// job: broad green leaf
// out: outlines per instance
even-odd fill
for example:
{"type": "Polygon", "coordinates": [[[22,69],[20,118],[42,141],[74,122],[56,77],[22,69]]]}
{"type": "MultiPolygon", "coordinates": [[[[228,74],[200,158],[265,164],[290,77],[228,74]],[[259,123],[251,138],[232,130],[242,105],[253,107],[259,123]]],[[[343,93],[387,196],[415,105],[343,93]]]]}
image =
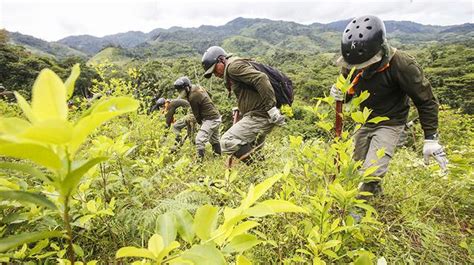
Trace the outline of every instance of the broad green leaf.
{"type": "Polygon", "coordinates": [[[167,246],[176,239],[177,232],[177,228],[175,222],[175,217],[172,212],[168,212],[159,216],[156,221],[157,230],[155,232],[161,235],[165,247],[167,246]]]}
{"type": "Polygon", "coordinates": [[[229,236],[228,239],[231,240],[235,237],[242,234],[246,233],[249,230],[259,225],[259,223],[254,221],[245,221],[235,227],[232,232],[229,236]]]}
{"type": "Polygon", "coordinates": [[[237,252],[242,252],[251,248],[258,244],[259,244],[263,241],[256,239],[258,238],[254,235],[248,234],[243,234],[235,237],[224,247],[223,251],[230,253],[237,252]]]}
{"type": "Polygon", "coordinates": [[[367,177],[373,174],[379,167],[377,164],[376,166],[372,166],[367,168],[367,169],[364,170],[363,177],[367,177]]]}
{"type": "Polygon", "coordinates": [[[25,191],[13,190],[5,190],[1,191],[0,189],[0,198],[2,198],[8,200],[13,200],[21,202],[26,202],[35,204],[43,207],[48,208],[55,210],[57,209],[55,204],[48,199],[48,198],[43,195],[35,193],[25,191]]]}
{"type": "Polygon", "coordinates": [[[252,265],[252,263],[249,259],[242,255],[238,255],[236,259],[236,265],[252,265]]]}
{"type": "Polygon", "coordinates": [[[68,111],[66,100],[66,89],[61,79],[52,71],[48,69],[43,69],[40,73],[33,86],[32,93],[32,100],[31,107],[34,117],[39,121],[53,119],[59,119],[66,120],[68,111]]]}
{"type": "Polygon", "coordinates": [[[200,239],[204,241],[209,239],[212,232],[215,228],[217,222],[217,218],[218,208],[210,205],[204,205],[197,209],[194,220],[194,224],[193,227],[196,234],[200,239]]]}
{"type": "Polygon", "coordinates": [[[33,123],[36,122],[36,118],[33,113],[31,107],[24,98],[24,97],[15,91],[14,94],[16,98],[18,106],[22,109],[23,113],[29,121],[33,123]]]}
{"type": "Polygon", "coordinates": [[[156,259],[157,262],[161,262],[171,251],[179,247],[181,245],[176,241],[174,241],[172,242],[160,252],[156,259]]]}
{"type": "Polygon", "coordinates": [[[13,117],[11,118],[0,118],[0,133],[4,134],[15,135],[21,133],[31,126],[31,124],[23,119],[13,117]]]}
{"type": "Polygon", "coordinates": [[[66,175],[65,179],[62,181],[61,186],[61,191],[62,195],[67,195],[72,193],[77,187],[80,181],[84,174],[86,174],[92,167],[101,162],[106,160],[108,158],[104,157],[96,157],[98,158],[93,158],[87,161],[76,168],[73,168],[73,169],[70,173],[66,175]]]}
{"type": "Polygon", "coordinates": [[[153,255],[156,258],[164,248],[165,246],[162,235],[156,234],[155,234],[149,239],[148,244],[148,249],[153,255]]]}
{"type": "Polygon", "coordinates": [[[174,212],[176,220],[178,234],[180,235],[182,239],[189,243],[192,243],[193,239],[194,239],[195,233],[193,226],[193,219],[191,215],[187,210],[183,209],[180,210],[175,212],[174,212]]]}
{"type": "Polygon", "coordinates": [[[363,113],[360,111],[355,112],[351,113],[351,116],[354,121],[358,123],[363,123],[361,124],[365,123],[364,116],[363,118],[363,113]]]}
{"type": "Polygon", "coordinates": [[[61,166],[61,161],[59,157],[50,149],[42,145],[31,143],[19,143],[17,144],[4,144],[0,145],[0,155],[8,156],[20,159],[27,159],[32,161],[40,165],[53,170],[58,170],[61,166]]]}
{"type": "Polygon", "coordinates": [[[65,144],[71,140],[72,135],[73,131],[73,127],[69,121],[63,120],[49,120],[45,121],[41,121],[34,124],[34,125],[27,128],[21,133],[17,136],[27,139],[44,143],[59,144],[57,145],[65,144]]]}
{"type": "Polygon", "coordinates": [[[153,260],[155,260],[155,257],[152,252],[151,252],[147,249],[142,248],[130,247],[121,247],[116,253],[116,258],[129,257],[136,257],[147,258],[153,260]]]}
{"type": "Polygon", "coordinates": [[[70,143],[68,148],[71,155],[73,157],[75,153],[80,146],[93,131],[103,123],[115,117],[124,113],[135,111],[139,107],[139,102],[129,97],[118,97],[116,98],[111,98],[98,103],[91,111],[90,114],[80,119],[74,128],[73,139],[70,143]]]}
{"type": "Polygon", "coordinates": [[[387,117],[386,117],[379,116],[375,117],[369,120],[368,123],[371,123],[378,124],[379,122],[389,120],[389,118],[387,117]]]}
{"type": "Polygon", "coordinates": [[[260,217],[272,214],[279,213],[287,212],[291,212],[308,213],[305,209],[295,205],[293,203],[283,200],[267,200],[257,204],[253,207],[249,208],[245,213],[251,216],[260,217]]]}
{"type": "Polygon", "coordinates": [[[51,181],[51,179],[47,178],[41,171],[32,166],[28,164],[23,163],[11,162],[0,162],[0,168],[7,170],[13,170],[28,174],[34,177],[36,177],[44,181],[51,181]]]}
{"type": "Polygon", "coordinates": [[[73,67],[71,71],[71,73],[67,80],[66,79],[65,84],[67,91],[67,99],[71,98],[74,92],[75,83],[80,74],[80,67],[79,63],[76,63],[73,67]]]}
{"type": "Polygon", "coordinates": [[[332,248],[337,246],[341,244],[341,241],[339,240],[330,240],[328,241],[323,244],[323,249],[321,250],[324,250],[332,248]]]}
{"type": "Polygon", "coordinates": [[[371,259],[369,254],[365,252],[364,252],[354,261],[354,265],[372,265],[371,259]]]}
{"type": "Polygon", "coordinates": [[[47,238],[56,237],[60,237],[63,235],[62,232],[56,231],[45,231],[41,232],[24,233],[0,239],[0,253],[6,252],[8,250],[22,245],[41,240],[47,238]]]}
{"type": "Polygon", "coordinates": [[[45,247],[49,246],[49,240],[47,239],[46,239],[39,241],[29,252],[29,256],[31,256],[40,253],[45,247]]]}
{"type": "Polygon", "coordinates": [[[279,180],[282,176],[281,174],[278,174],[265,180],[261,183],[257,185],[254,189],[252,187],[250,188],[246,198],[242,201],[241,207],[244,209],[249,207],[253,205],[259,198],[279,180]]]}
{"type": "Polygon", "coordinates": [[[210,244],[205,245],[195,245],[190,249],[186,251],[181,254],[181,258],[192,262],[196,265],[210,265],[208,264],[217,265],[221,265],[226,264],[223,254],[214,246],[210,244]]]}

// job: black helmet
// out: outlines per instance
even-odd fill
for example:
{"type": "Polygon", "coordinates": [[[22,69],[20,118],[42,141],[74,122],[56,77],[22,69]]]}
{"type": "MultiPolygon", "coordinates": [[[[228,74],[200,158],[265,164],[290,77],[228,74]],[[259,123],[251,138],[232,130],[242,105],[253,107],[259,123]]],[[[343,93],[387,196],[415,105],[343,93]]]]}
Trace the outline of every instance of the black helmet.
{"type": "Polygon", "coordinates": [[[214,70],[215,65],[217,62],[219,57],[222,56],[227,56],[227,54],[224,49],[218,46],[212,46],[203,54],[202,61],[202,65],[205,71],[204,77],[206,78],[210,78],[211,77],[214,70]]]}
{"type": "Polygon", "coordinates": [[[189,78],[185,76],[178,78],[174,83],[174,88],[178,90],[186,89],[187,88],[191,87],[191,82],[189,78]]]}
{"type": "Polygon", "coordinates": [[[164,98],[159,98],[156,102],[156,104],[160,107],[164,105],[165,105],[166,99],[164,98]]]}
{"type": "Polygon", "coordinates": [[[379,17],[368,15],[356,18],[350,21],[346,27],[342,35],[341,48],[341,52],[343,57],[346,62],[353,65],[356,64],[360,64],[367,61],[376,55],[381,49],[386,37],[386,31],[384,23],[379,17]]]}

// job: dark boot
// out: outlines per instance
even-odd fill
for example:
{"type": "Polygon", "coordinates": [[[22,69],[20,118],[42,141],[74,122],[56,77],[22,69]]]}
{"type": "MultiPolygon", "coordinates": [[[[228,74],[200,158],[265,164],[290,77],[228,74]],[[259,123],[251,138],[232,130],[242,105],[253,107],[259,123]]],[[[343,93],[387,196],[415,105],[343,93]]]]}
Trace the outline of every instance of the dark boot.
{"type": "Polygon", "coordinates": [[[213,150],[216,155],[221,155],[221,148],[220,143],[215,143],[217,144],[213,144],[212,147],[213,150]]]}
{"type": "Polygon", "coordinates": [[[252,150],[253,149],[251,145],[247,144],[242,146],[241,146],[239,150],[234,153],[233,155],[240,160],[248,165],[252,163],[252,160],[250,156],[250,153],[252,150]]]}
{"type": "Polygon", "coordinates": [[[198,160],[199,162],[203,162],[205,153],[205,149],[198,149],[197,152],[198,160]]]}
{"type": "Polygon", "coordinates": [[[373,181],[371,182],[363,183],[361,187],[359,188],[359,192],[369,192],[373,194],[373,196],[370,196],[358,195],[358,199],[362,199],[367,200],[371,197],[381,195],[382,191],[382,189],[381,185],[379,181],[373,181]]]}

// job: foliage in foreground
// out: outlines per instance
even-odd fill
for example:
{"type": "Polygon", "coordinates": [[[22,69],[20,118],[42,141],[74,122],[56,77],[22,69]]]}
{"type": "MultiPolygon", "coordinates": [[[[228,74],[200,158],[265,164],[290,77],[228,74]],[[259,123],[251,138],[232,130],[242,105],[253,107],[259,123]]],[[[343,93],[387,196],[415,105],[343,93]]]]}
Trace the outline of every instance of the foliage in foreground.
{"type": "MultiPolygon", "coordinates": [[[[29,152],[7,153],[12,157],[28,159],[43,167],[37,167],[28,162],[7,158],[2,160],[8,169],[0,171],[1,192],[10,198],[2,201],[2,240],[15,245],[2,250],[2,262],[66,262],[66,249],[72,250],[79,261],[93,263],[95,259],[105,263],[132,256],[155,262],[199,263],[211,257],[218,263],[250,264],[254,263],[344,263],[367,264],[377,261],[381,263],[460,263],[472,260],[473,247],[472,230],[472,197],[473,117],[449,111],[442,112],[441,133],[452,164],[449,175],[441,176],[436,165],[425,168],[419,158],[421,146],[418,127],[412,145],[398,152],[384,181],[385,196],[368,203],[357,198],[357,184],[370,177],[373,167],[359,173],[360,163],[352,160],[353,145],[351,137],[360,124],[367,122],[369,110],[357,111],[358,104],[369,95],[364,95],[345,108],[345,132],[340,139],[333,139],[333,100],[324,97],[313,105],[297,104],[284,112],[294,114],[287,127],[278,129],[270,136],[262,155],[266,157],[252,166],[239,165],[229,171],[224,168],[224,158],[209,158],[202,166],[195,164],[193,146],[187,142],[178,153],[170,153],[174,138],[165,128],[162,113],[150,116],[134,113],[102,126],[98,137],[76,148],[62,132],[75,131],[81,120],[91,116],[107,117],[136,109],[136,103],[121,105],[108,97],[98,100],[88,111],[82,104],[83,111],[67,111],[65,120],[63,104],[68,94],[46,105],[66,129],[50,128],[44,133],[35,120],[37,115],[30,115],[28,122],[15,117],[2,118],[1,141],[15,141],[10,144],[33,144],[49,150],[61,163],[44,164],[45,155],[25,157],[29,152]],[[22,233],[61,231],[66,224],[65,213],[70,217],[70,230],[61,238],[46,238],[41,234],[29,234],[29,240],[22,241],[22,233]],[[64,181],[73,170],[89,164],[72,181],[64,181]],[[88,164],[76,164],[72,160],[95,161],[88,164]],[[24,133],[28,126],[34,127],[33,133],[24,133]],[[27,177],[27,173],[45,178],[27,177]],[[109,157],[105,161],[95,157],[109,157]]],[[[121,87],[113,96],[130,93],[128,82],[104,80],[95,83],[99,92],[115,86],[121,87]]],[[[8,115],[15,116],[16,107],[1,105],[8,115]]],[[[40,108],[32,103],[32,112],[40,108]]],[[[60,80],[52,78],[60,86],[60,80]]]]}

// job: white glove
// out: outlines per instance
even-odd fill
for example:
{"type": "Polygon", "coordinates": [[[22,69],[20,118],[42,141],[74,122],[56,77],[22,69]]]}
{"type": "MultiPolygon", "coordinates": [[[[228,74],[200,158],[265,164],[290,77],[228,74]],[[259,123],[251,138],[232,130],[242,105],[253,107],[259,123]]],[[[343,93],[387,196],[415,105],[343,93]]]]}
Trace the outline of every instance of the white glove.
{"type": "Polygon", "coordinates": [[[286,118],[282,115],[281,114],[278,108],[274,107],[267,111],[267,112],[270,117],[269,121],[271,122],[269,123],[273,123],[280,126],[286,124],[285,119],[286,118]]]}
{"type": "Polygon", "coordinates": [[[330,90],[330,96],[332,97],[337,101],[343,101],[344,99],[344,95],[340,89],[339,89],[334,85],[333,84],[330,90]]]}
{"type": "Polygon", "coordinates": [[[440,166],[442,170],[446,170],[447,168],[448,160],[445,153],[443,148],[438,142],[438,140],[424,140],[424,145],[423,149],[424,161],[425,165],[429,165],[430,156],[433,156],[440,166]]]}

